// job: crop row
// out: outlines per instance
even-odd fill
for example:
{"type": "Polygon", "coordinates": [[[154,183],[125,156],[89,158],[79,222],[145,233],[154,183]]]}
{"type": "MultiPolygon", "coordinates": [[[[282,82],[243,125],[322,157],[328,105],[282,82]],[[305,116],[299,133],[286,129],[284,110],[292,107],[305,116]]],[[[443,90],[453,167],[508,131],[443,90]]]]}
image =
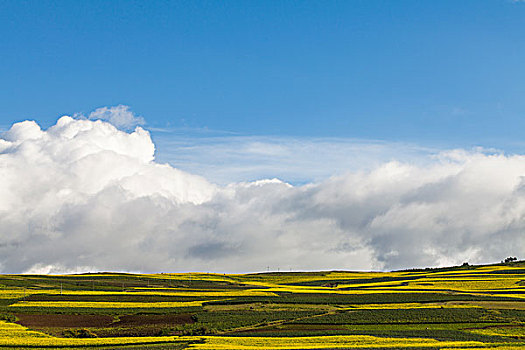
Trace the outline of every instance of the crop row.
{"type": "Polygon", "coordinates": [[[386,348],[425,348],[448,347],[454,348],[479,346],[483,347],[484,343],[469,341],[438,341],[433,339],[415,338],[396,338],[378,337],[362,335],[345,335],[343,336],[292,337],[282,337],[284,338],[273,337],[203,337],[204,343],[190,345],[190,349],[208,350],[231,349],[243,349],[247,350],[254,349],[337,349],[386,348]]]}

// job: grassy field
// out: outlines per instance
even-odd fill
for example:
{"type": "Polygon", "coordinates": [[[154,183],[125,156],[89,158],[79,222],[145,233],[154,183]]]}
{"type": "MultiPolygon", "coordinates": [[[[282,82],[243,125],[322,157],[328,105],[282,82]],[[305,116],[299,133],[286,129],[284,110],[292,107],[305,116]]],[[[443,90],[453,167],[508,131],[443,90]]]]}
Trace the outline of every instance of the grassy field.
{"type": "Polygon", "coordinates": [[[104,273],[69,275],[0,275],[0,348],[19,349],[79,348],[168,349],[357,349],[362,348],[385,349],[525,349],[525,262],[503,264],[389,272],[347,272],[343,271],[247,274],[237,275],[193,273],[189,274],[132,274],[104,273]]]}

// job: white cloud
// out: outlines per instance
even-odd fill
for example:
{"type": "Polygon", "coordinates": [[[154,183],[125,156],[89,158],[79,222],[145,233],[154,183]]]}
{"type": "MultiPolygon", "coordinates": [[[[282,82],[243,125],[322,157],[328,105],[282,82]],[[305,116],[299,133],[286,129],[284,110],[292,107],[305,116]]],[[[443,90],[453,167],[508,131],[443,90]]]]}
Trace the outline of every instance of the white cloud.
{"type": "MultiPolygon", "coordinates": [[[[62,117],[49,129],[43,130],[34,122],[15,123],[0,139],[0,264],[2,272],[104,270],[145,271],[256,271],[266,267],[287,269],[387,269],[457,263],[468,260],[472,263],[496,261],[510,255],[522,256],[525,245],[525,157],[457,150],[426,157],[426,162],[386,161],[363,170],[356,170],[303,186],[292,186],[277,179],[214,185],[203,178],[154,161],[155,148],[148,132],[139,127],[129,134],[106,122],[62,117]]],[[[277,155],[282,154],[292,161],[295,148],[281,144],[266,148],[267,141],[253,144],[242,156],[252,153],[277,155]]],[[[317,143],[319,153],[329,154],[321,148],[329,143],[317,143]]],[[[337,152],[337,142],[330,148],[337,152]]]]}
{"type": "Polygon", "coordinates": [[[105,120],[112,124],[118,128],[125,130],[130,130],[138,125],[144,125],[145,121],[142,117],[136,116],[131,110],[130,112],[129,106],[121,105],[116,106],[108,107],[102,107],[97,109],[89,114],[88,119],[95,120],[105,120]]]}

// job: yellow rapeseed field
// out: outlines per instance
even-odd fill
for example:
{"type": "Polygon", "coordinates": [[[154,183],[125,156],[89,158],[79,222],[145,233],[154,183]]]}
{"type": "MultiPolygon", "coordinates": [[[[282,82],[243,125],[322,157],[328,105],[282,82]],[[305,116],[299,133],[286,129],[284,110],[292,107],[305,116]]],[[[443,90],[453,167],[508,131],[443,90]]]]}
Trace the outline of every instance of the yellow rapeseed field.
{"type": "Polygon", "coordinates": [[[0,297],[3,319],[14,321],[15,314],[21,323],[42,332],[32,330],[17,324],[0,321],[0,347],[85,347],[108,346],[116,348],[134,344],[153,344],[188,343],[190,349],[205,350],[218,349],[350,349],[399,348],[481,349],[517,350],[525,348],[525,305],[525,278],[523,268],[499,265],[440,270],[388,272],[336,272],[247,274],[230,275],[203,273],[181,274],[123,274],[101,273],[85,275],[47,276],[26,276],[4,275],[7,280],[0,285],[0,297]],[[39,326],[35,314],[41,317],[67,315],[90,323],[87,327],[101,338],[60,338],[70,326],[63,327],[58,331],[39,326]],[[317,334],[347,334],[349,330],[357,332],[362,330],[374,335],[312,335],[317,334]],[[149,332],[130,337],[135,330],[134,321],[149,332]],[[440,327],[440,340],[432,339],[436,323],[440,327]],[[103,326],[95,325],[98,319],[109,319],[103,326]],[[165,316],[169,314],[163,324],[153,323],[165,316]],[[126,333],[118,333],[121,326],[129,328],[126,333]],[[390,332],[408,331],[390,336],[390,332]],[[167,336],[150,336],[163,333],[167,336]],[[470,339],[461,342],[454,339],[470,339]]]}
{"type": "Polygon", "coordinates": [[[169,343],[178,341],[180,337],[129,337],[107,338],[86,338],[82,339],[72,338],[59,338],[50,336],[43,333],[28,330],[27,328],[20,325],[0,321],[0,346],[19,347],[46,347],[61,346],[101,346],[105,345],[112,346],[139,344],[169,343]]]}
{"type": "Polygon", "coordinates": [[[392,338],[361,335],[346,335],[344,336],[327,336],[305,337],[222,337],[210,336],[202,337],[204,343],[191,345],[189,349],[208,350],[233,349],[245,350],[266,349],[349,349],[388,348],[405,347],[409,348],[414,347],[465,347],[482,346],[484,343],[471,341],[438,341],[433,339],[415,338],[392,338]]]}
{"type": "Polygon", "coordinates": [[[176,302],[98,302],[70,301],[21,301],[9,306],[11,308],[31,307],[32,308],[174,308],[198,306],[202,306],[204,301],[176,302]]]}

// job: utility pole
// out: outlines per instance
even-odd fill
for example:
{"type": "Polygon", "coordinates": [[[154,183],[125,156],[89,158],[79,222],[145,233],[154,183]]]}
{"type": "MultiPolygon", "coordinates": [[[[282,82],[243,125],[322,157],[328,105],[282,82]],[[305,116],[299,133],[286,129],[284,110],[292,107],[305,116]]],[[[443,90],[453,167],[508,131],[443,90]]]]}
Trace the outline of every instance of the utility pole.
{"type": "Polygon", "coordinates": [[[62,295],[62,283],[61,281],[60,288],[60,295],[62,295]]]}

